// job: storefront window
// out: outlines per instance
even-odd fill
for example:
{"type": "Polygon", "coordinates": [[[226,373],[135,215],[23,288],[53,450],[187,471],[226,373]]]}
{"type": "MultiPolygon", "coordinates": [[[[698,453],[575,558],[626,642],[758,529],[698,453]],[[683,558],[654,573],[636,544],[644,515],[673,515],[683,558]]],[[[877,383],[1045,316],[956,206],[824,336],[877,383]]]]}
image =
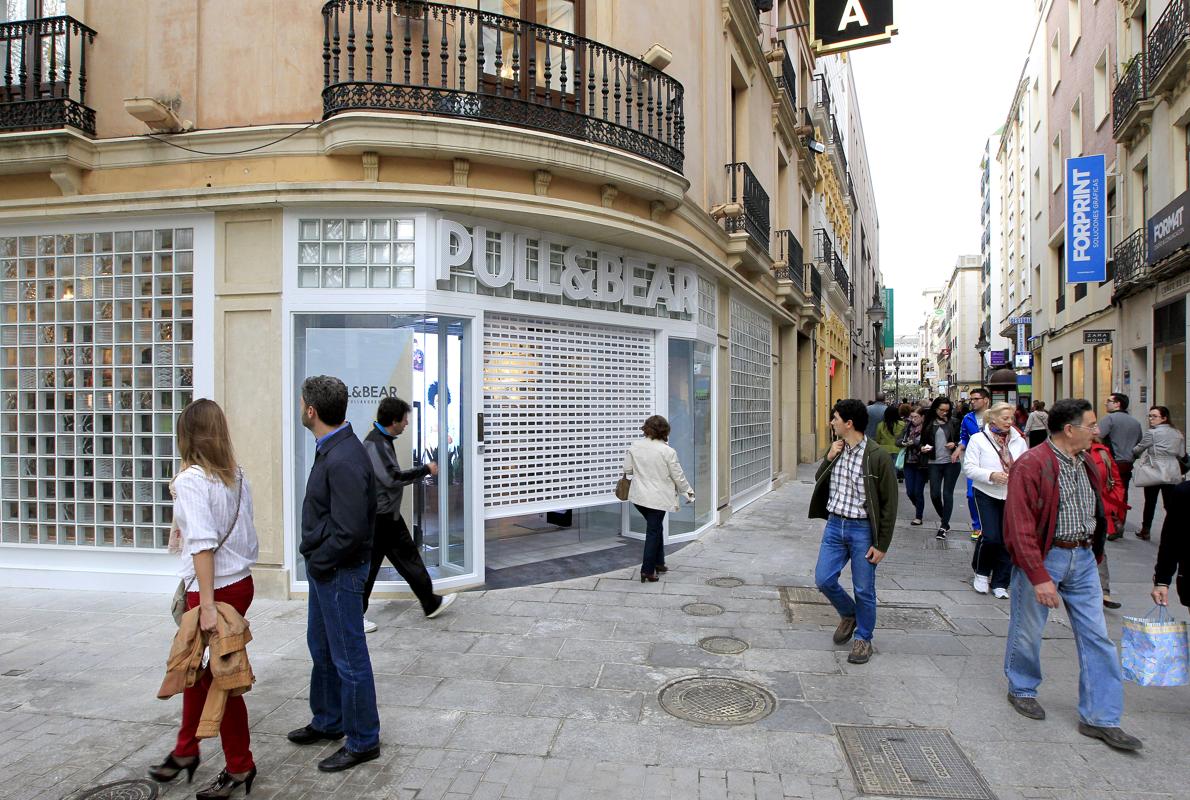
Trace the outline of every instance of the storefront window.
{"type": "Polygon", "coordinates": [[[411,288],[414,284],[414,221],[410,219],[372,218],[320,218],[298,220],[298,288],[346,289],[411,288]]]}
{"type": "Polygon", "coordinates": [[[692,532],[711,521],[713,509],[711,463],[712,433],[711,425],[712,349],[710,345],[681,339],[669,339],[669,421],[671,425],[670,445],[674,447],[684,471],[696,494],[696,502],[693,506],[681,503],[678,512],[669,516],[669,534],[674,535],[692,532]]]}
{"type": "Polygon", "coordinates": [[[1113,347],[1111,343],[1095,347],[1095,384],[1093,396],[1090,400],[1097,410],[1101,407],[1106,396],[1113,391],[1112,375],[1113,363],[1113,347]]]}
{"type": "Polygon", "coordinates": [[[1070,354],[1070,388],[1068,397],[1077,399],[1086,397],[1086,393],[1084,359],[1084,351],[1080,350],[1070,354]]]}
{"type": "Polygon", "coordinates": [[[1155,380],[1152,403],[1169,407],[1172,424],[1182,430],[1187,423],[1186,337],[1186,298],[1182,298],[1154,310],[1154,332],[1155,354],[1154,376],[1155,380]]]}

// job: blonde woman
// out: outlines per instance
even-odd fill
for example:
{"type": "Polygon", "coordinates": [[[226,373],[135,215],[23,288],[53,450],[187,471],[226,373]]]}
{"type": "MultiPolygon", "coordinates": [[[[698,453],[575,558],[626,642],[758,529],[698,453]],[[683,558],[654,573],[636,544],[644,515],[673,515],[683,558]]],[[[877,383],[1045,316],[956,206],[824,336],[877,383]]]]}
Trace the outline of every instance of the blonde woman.
{"type": "MultiPolygon", "coordinates": [[[[216,402],[201,398],[188,405],[178,416],[176,436],[182,469],[172,481],[174,531],[170,548],[181,555],[180,577],[187,583],[187,609],[200,608],[199,625],[204,632],[214,632],[217,624],[216,602],[224,602],[244,616],[253,598],[253,582],[250,571],[258,556],[251,491],[235,459],[225,416],[216,402]]],[[[198,800],[230,797],[240,785],[249,792],[257,771],[251,751],[246,707],[243,696],[228,697],[219,733],[227,767],[206,787],[195,795],[198,800]]],[[[204,671],[200,679],[184,691],[182,719],[176,745],[163,762],[149,769],[149,776],[159,782],[170,782],[185,770],[189,783],[200,761],[199,742],[195,735],[211,683],[210,671],[204,671]]]]}
{"type": "Polygon", "coordinates": [[[983,527],[981,537],[976,546],[973,587],[976,592],[986,594],[991,590],[996,598],[1008,599],[1012,563],[1003,541],[1003,519],[1008,490],[1009,474],[1013,464],[1029,449],[1027,442],[1014,425],[1015,405],[1001,401],[990,409],[980,432],[971,436],[963,457],[963,472],[972,481],[974,498],[983,527]]]}
{"type": "Polygon", "coordinates": [[[675,451],[667,444],[671,426],[663,416],[655,415],[648,418],[641,428],[646,437],[633,443],[626,453],[623,471],[631,480],[628,501],[632,502],[645,519],[647,528],[640,576],[641,582],[658,580],[658,574],[669,571],[664,562],[663,537],[663,524],[666,511],[678,510],[678,492],[683,493],[689,503],[694,503],[695,494],[684,474],[675,451]]]}

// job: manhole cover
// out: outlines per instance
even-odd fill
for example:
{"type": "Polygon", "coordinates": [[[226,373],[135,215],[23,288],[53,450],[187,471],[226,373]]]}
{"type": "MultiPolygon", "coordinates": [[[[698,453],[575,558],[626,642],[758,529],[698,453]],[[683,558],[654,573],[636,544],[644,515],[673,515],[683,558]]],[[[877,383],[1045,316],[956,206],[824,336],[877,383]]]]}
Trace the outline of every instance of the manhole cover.
{"type": "Polygon", "coordinates": [[[682,606],[682,610],[689,615],[696,616],[716,616],[722,614],[724,609],[718,605],[710,603],[700,603],[696,602],[682,606]]]}
{"type": "Polygon", "coordinates": [[[741,578],[727,576],[729,577],[718,577],[707,580],[706,584],[714,587],[723,588],[733,588],[741,586],[745,583],[741,578]]]}
{"type": "Polygon", "coordinates": [[[712,636],[701,639],[698,643],[699,647],[708,652],[721,655],[729,655],[741,653],[748,649],[749,645],[744,641],[735,637],[725,636],[712,636]]]}
{"type": "Polygon", "coordinates": [[[959,551],[969,552],[974,548],[974,542],[965,536],[963,539],[951,538],[940,540],[932,538],[928,539],[923,542],[922,549],[927,550],[936,550],[959,551]]]}
{"type": "Polygon", "coordinates": [[[835,726],[860,791],[865,794],[944,800],[995,800],[995,796],[986,782],[963,753],[947,730],[868,726],[835,726]]]}
{"type": "MultiPolygon", "coordinates": [[[[789,623],[822,626],[836,626],[839,620],[838,614],[822,594],[815,589],[803,587],[779,587],[781,601],[789,623]]],[[[918,607],[878,603],[877,609],[877,627],[891,629],[954,632],[955,628],[944,614],[936,607],[918,607]]]]}
{"type": "Polygon", "coordinates": [[[663,686],[659,693],[659,701],[662,708],[672,715],[691,722],[710,725],[741,725],[755,722],[769,715],[776,708],[776,699],[769,691],[758,685],[732,678],[695,676],[678,679],[663,686]]]}
{"type": "Polygon", "coordinates": [[[158,796],[158,785],[151,781],[143,779],[120,781],[85,790],[81,794],[72,795],[70,800],[155,800],[158,796]]]}
{"type": "Polygon", "coordinates": [[[815,588],[811,587],[779,587],[779,591],[783,604],[797,603],[812,604],[828,604],[828,601],[824,595],[815,588]]]}

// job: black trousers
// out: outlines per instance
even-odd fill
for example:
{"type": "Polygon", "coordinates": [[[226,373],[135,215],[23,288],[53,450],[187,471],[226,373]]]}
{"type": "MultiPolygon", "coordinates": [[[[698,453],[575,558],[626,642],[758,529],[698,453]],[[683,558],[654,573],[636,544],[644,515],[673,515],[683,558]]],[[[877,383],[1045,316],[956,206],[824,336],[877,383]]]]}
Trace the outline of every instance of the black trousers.
{"type": "Polygon", "coordinates": [[[1156,509],[1158,497],[1162,499],[1162,505],[1168,515],[1173,499],[1173,490],[1177,484],[1161,484],[1153,486],[1143,487],[1144,497],[1142,528],[1145,532],[1150,530],[1156,509]]]}
{"type": "Polygon", "coordinates": [[[646,521],[646,537],[643,552],[641,572],[645,575],[651,575],[655,573],[658,566],[665,566],[663,543],[663,525],[666,512],[663,510],[647,508],[635,503],[635,508],[639,511],[646,521]]]}
{"type": "Polygon", "coordinates": [[[369,598],[382,563],[386,557],[417,597],[427,615],[436,610],[443,600],[433,592],[431,578],[424,564],[419,551],[403,518],[386,514],[377,514],[374,525],[371,564],[364,590],[363,607],[367,611],[369,598]]]}
{"type": "Polygon", "coordinates": [[[978,489],[974,489],[974,497],[982,525],[982,535],[976,543],[973,565],[974,570],[977,574],[990,578],[991,589],[1001,588],[1008,589],[1011,581],[1012,562],[1003,542],[1003,517],[1006,501],[989,496],[978,489]]]}

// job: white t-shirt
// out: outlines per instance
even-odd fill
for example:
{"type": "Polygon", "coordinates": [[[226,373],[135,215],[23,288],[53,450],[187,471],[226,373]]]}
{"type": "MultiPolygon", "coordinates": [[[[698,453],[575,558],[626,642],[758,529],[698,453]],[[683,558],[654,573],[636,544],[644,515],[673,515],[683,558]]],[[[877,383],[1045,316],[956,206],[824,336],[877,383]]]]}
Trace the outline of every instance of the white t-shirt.
{"type": "Polygon", "coordinates": [[[202,551],[215,549],[235,519],[233,529],[215,555],[214,564],[215,572],[214,589],[222,588],[248,577],[258,557],[259,548],[254,523],[254,513],[250,487],[241,469],[239,512],[236,517],[237,486],[227,487],[218,478],[209,477],[200,466],[191,466],[173,478],[171,489],[174,496],[174,524],[182,533],[182,547],[179,577],[188,582],[190,591],[198,591],[197,581],[190,583],[195,577],[193,556],[202,551]]]}

